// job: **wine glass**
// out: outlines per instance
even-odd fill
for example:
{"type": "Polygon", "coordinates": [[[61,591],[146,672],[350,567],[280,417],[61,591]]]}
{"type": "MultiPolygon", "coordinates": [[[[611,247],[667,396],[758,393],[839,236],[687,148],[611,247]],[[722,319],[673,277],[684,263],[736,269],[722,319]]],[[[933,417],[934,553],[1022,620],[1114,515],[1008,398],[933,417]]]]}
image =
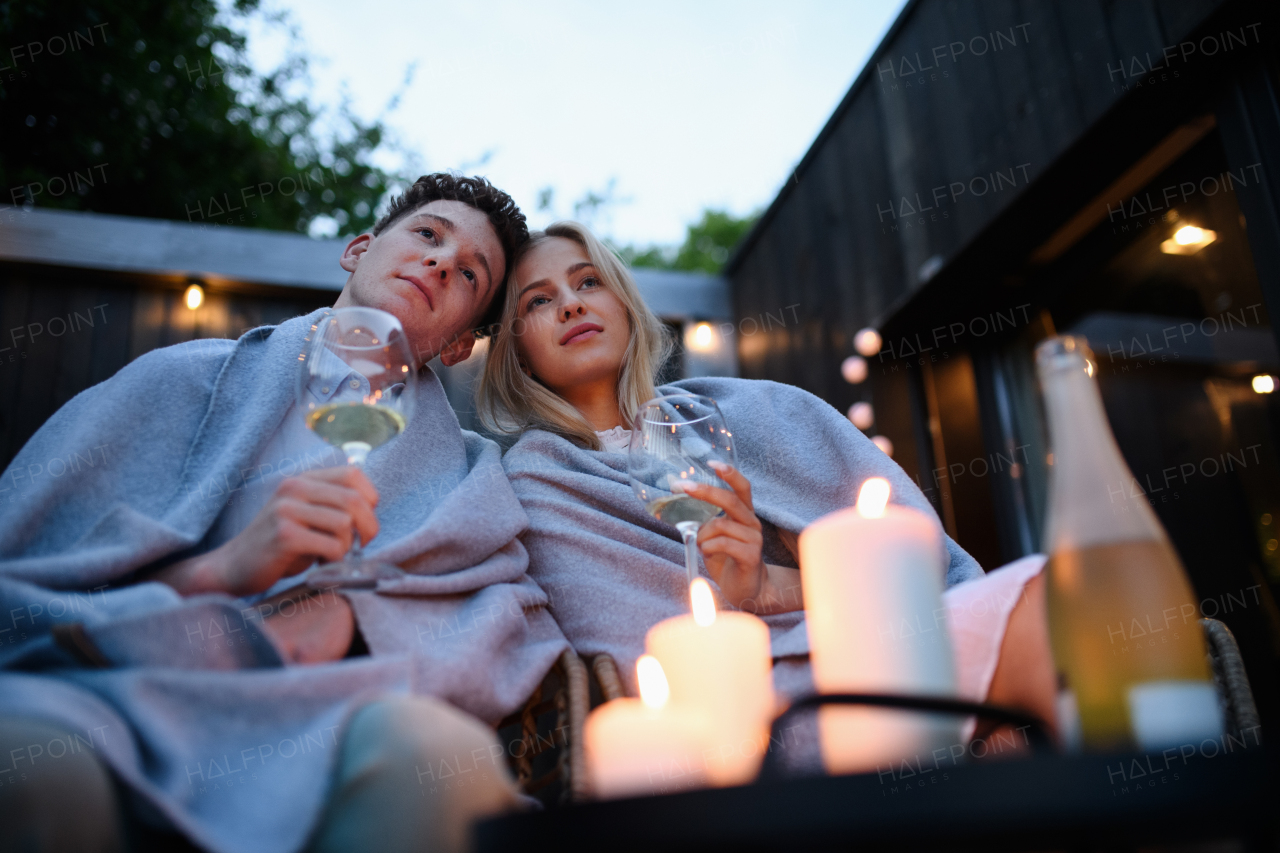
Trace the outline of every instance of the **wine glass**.
{"type": "Polygon", "coordinates": [[[649,513],[659,520],[675,526],[683,538],[689,583],[698,577],[697,536],[702,524],[723,513],[720,508],[684,493],[683,483],[703,483],[722,488],[730,488],[708,464],[713,460],[737,466],[732,435],[716,402],[700,395],[682,394],[659,397],[645,403],[635,416],[629,447],[628,474],[634,491],[649,513]]]}
{"type": "MultiPolygon", "coordinates": [[[[398,319],[385,311],[365,307],[336,308],[322,317],[310,330],[300,360],[297,401],[308,428],[327,443],[342,449],[350,465],[363,466],[370,452],[401,434],[413,413],[417,372],[406,335],[398,319]]],[[[406,575],[398,566],[364,557],[358,532],[345,559],[315,568],[307,577],[311,588],[352,587],[374,587],[380,579],[396,579],[406,575]]]]}

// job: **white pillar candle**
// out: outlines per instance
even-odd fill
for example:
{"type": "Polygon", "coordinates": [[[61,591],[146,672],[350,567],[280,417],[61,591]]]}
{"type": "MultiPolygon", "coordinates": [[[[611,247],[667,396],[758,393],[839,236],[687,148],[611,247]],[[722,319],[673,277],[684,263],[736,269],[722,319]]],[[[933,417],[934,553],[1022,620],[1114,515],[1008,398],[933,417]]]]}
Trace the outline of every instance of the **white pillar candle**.
{"type": "Polygon", "coordinates": [[[708,716],[712,727],[703,752],[708,781],[717,786],[747,784],[756,777],[768,743],[768,729],[776,706],[772,687],[770,637],[767,625],[754,615],[738,612],[716,612],[710,588],[704,579],[696,579],[690,587],[694,613],[664,620],[650,629],[646,637],[646,651],[660,662],[670,687],[671,707],[691,708],[708,716]]]}
{"type": "MultiPolygon", "coordinates": [[[[814,521],[799,537],[801,576],[815,685],[820,693],[887,693],[907,695],[955,696],[955,675],[941,597],[945,579],[945,550],[936,521],[917,509],[887,504],[890,484],[879,477],[865,482],[856,508],[837,511],[814,521]]],[[[927,760],[933,749],[949,747],[959,738],[960,720],[912,711],[825,707],[818,713],[824,763],[831,773],[873,772],[917,755],[927,760]]]]}
{"type": "Polygon", "coordinates": [[[602,799],[663,794],[707,785],[702,754],[708,734],[708,721],[699,713],[683,708],[673,708],[667,702],[667,686],[660,666],[652,657],[644,656],[637,662],[637,673],[643,699],[616,699],[601,706],[591,713],[585,724],[584,737],[588,772],[595,796],[602,799]]]}

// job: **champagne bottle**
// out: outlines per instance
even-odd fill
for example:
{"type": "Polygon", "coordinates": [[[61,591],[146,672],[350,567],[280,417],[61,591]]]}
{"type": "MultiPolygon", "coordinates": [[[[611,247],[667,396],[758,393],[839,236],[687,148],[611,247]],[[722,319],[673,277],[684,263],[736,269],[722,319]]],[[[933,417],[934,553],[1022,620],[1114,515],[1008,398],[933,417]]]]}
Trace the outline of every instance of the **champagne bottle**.
{"type": "Polygon", "coordinates": [[[1049,499],[1043,548],[1050,556],[1046,571],[1050,638],[1061,690],[1058,703],[1060,732],[1067,746],[1091,750],[1162,749],[1221,735],[1222,713],[1209,669],[1195,594],[1168,537],[1124,460],[1112,435],[1094,378],[1092,355],[1084,338],[1065,336],[1046,340],[1037,347],[1037,366],[1045,399],[1051,449],[1049,499]]]}

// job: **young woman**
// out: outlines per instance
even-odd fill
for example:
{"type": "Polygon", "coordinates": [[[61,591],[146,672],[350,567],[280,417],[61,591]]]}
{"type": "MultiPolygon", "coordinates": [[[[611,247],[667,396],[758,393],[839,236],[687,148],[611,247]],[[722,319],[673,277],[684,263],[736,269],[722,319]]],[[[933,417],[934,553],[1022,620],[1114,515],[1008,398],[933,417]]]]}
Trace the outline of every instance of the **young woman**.
{"type": "MultiPolygon", "coordinates": [[[[731,489],[697,486],[691,493],[725,511],[700,530],[698,547],[724,605],[759,613],[772,630],[776,685],[786,694],[811,689],[796,547],[797,533],[821,515],[851,505],[863,480],[884,476],[892,486],[892,501],[936,515],[907,474],[829,404],[795,387],[766,381],[720,378],[689,379],[655,388],[653,379],[669,348],[663,326],[645,305],[626,267],[581,224],[557,223],[529,240],[514,258],[500,330],[492,339],[478,394],[480,415],[492,429],[521,436],[504,458],[504,466],[532,524],[523,540],[530,554],[530,573],[550,595],[552,612],[579,654],[610,653],[634,694],[634,666],[649,626],[688,609],[683,546],[678,531],[648,515],[626,477],[628,426],[641,404],[659,394],[695,393],[716,399],[734,436],[739,468],[717,469],[731,489]]],[[[947,624],[955,651],[960,696],[1021,707],[1052,723],[1054,686],[1044,614],[1041,557],[1028,558],[987,575],[964,550],[946,536],[947,624]]]]}

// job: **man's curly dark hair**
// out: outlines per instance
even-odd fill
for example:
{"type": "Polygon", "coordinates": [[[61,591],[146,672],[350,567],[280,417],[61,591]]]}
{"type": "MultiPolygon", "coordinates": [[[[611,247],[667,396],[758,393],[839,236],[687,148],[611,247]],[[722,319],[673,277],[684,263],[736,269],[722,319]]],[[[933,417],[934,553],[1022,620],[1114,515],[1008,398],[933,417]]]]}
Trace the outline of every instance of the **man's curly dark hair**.
{"type": "MultiPolygon", "coordinates": [[[[486,178],[462,176],[444,172],[421,175],[405,193],[392,199],[388,212],[376,222],[372,230],[375,236],[399,220],[411,214],[424,205],[437,200],[448,200],[462,202],[484,213],[493,227],[503,248],[508,275],[511,260],[520,246],[528,240],[529,234],[526,217],[509,195],[492,185],[486,178]]],[[[478,324],[482,329],[496,323],[500,317],[504,300],[505,280],[495,288],[493,300],[478,324]]]]}

